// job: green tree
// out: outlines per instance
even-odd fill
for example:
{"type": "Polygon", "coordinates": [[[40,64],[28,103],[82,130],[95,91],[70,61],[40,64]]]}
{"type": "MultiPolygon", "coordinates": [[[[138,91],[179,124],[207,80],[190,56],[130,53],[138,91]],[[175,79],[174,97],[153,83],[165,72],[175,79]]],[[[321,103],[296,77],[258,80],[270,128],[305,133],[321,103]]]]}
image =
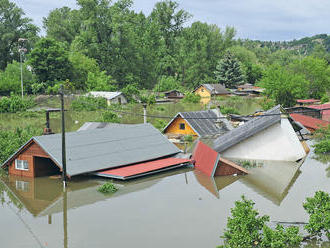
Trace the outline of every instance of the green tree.
{"type": "Polygon", "coordinates": [[[69,60],[69,55],[67,51],[67,47],[64,43],[58,42],[53,39],[49,38],[41,38],[36,44],[34,49],[30,54],[30,58],[28,62],[32,67],[33,71],[36,75],[38,83],[45,82],[52,87],[56,81],[64,81],[71,78],[72,72],[72,66],[69,60]]]}
{"type": "Polygon", "coordinates": [[[77,10],[72,10],[68,7],[64,7],[60,8],[56,8],[50,12],[47,18],[43,18],[43,26],[46,31],[47,37],[52,38],[58,41],[63,42],[68,42],[70,45],[72,42],[79,33],[82,20],[81,20],[80,16],[80,12],[77,10]]]}
{"type": "Polygon", "coordinates": [[[8,63],[10,63],[14,60],[19,61],[18,42],[19,38],[24,38],[28,39],[27,48],[29,52],[30,49],[30,45],[34,43],[37,38],[37,33],[39,30],[36,26],[32,24],[32,20],[23,16],[25,15],[22,9],[16,6],[16,4],[7,0],[0,0],[0,70],[5,69],[8,63]]]}
{"type": "Polygon", "coordinates": [[[329,240],[330,238],[330,194],[322,191],[317,191],[314,196],[315,197],[310,197],[306,199],[306,201],[303,205],[304,209],[306,210],[309,215],[309,221],[305,228],[311,235],[314,235],[321,236],[323,232],[325,233],[329,240]]]}
{"type": "Polygon", "coordinates": [[[281,104],[285,107],[289,107],[295,104],[297,99],[304,98],[308,97],[309,82],[305,79],[303,75],[295,74],[282,67],[278,65],[272,65],[265,70],[264,75],[259,85],[265,89],[265,94],[273,100],[274,100],[276,104],[281,104]]]}
{"type": "Polygon", "coordinates": [[[238,61],[231,53],[232,52],[227,52],[217,65],[215,73],[217,82],[221,84],[224,84],[226,87],[231,88],[244,82],[244,76],[242,72],[241,67],[238,61]]]}

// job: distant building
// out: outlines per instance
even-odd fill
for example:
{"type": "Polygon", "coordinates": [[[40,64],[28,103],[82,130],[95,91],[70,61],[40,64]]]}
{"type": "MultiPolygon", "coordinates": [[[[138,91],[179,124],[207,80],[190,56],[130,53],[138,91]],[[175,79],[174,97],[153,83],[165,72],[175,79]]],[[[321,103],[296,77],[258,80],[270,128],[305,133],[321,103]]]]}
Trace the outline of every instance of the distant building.
{"type": "Polygon", "coordinates": [[[321,118],[322,120],[330,122],[330,105],[329,103],[327,104],[313,105],[309,105],[308,108],[313,108],[311,109],[319,110],[321,113],[321,118]]]}
{"type": "Polygon", "coordinates": [[[237,85],[236,88],[237,90],[233,93],[236,95],[243,95],[241,96],[248,95],[257,95],[261,94],[264,90],[264,89],[257,86],[255,86],[251,84],[245,83],[247,84],[237,85]]]}
{"type": "Polygon", "coordinates": [[[196,94],[201,96],[202,97],[210,97],[214,96],[227,95],[231,93],[221,84],[203,84],[199,86],[193,91],[196,94]]]}
{"type": "Polygon", "coordinates": [[[298,99],[297,102],[298,105],[303,106],[312,104],[316,104],[320,103],[320,100],[314,99],[298,99]]]}
{"type": "Polygon", "coordinates": [[[201,111],[185,112],[179,112],[167,125],[164,129],[164,134],[169,135],[173,135],[180,136],[189,135],[201,137],[205,136],[218,134],[222,134],[233,128],[230,124],[222,115],[216,108],[212,110],[201,111]],[[219,125],[216,123],[219,122],[219,125]]]}
{"type": "Polygon", "coordinates": [[[308,129],[308,130],[312,132],[316,131],[316,130],[327,126],[330,125],[330,122],[322,120],[305,115],[301,114],[294,113],[290,114],[290,116],[294,121],[298,122],[308,129]]]}
{"type": "Polygon", "coordinates": [[[170,91],[162,92],[165,96],[165,98],[170,99],[180,99],[184,97],[184,94],[181,92],[177,90],[172,90],[170,91]]]}
{"type": "Polygon", "coordinates": [[[122,92],[114,92],[96,91],[92,91],[87,94],[88,96],[99,97],[105,98],[107,100],[107,104],[109,105],[114,104],[125,104],[128,102],[126,98],[123,94],[122,92]]]}

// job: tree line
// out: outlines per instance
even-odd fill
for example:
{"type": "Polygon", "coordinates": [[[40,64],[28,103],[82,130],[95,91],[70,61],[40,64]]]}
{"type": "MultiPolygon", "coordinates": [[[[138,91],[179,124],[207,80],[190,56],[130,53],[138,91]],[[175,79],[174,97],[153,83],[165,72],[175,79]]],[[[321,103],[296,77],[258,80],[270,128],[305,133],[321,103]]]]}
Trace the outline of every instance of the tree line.
{"type": "Polygon", "coordinates": [[[26,93],[43,93],[52,94],[57,93],[60,84],[64,84],[67,89],[74,91],[104,90],[109,91],[119,90],[128,91],[144,89],[162,91],[173,89],[191,90],[202,83],[221,83],[230,88],[242,83],[256,84],[266,88],[265,94],[275,102],[289,106],[298,98],[306,98],[311,97],[322,98],[330,87],[329,51],[327,46],[328,36],[320,42],[303,54],[300,51],[279,45],[276,49],[258,41],[235,39],[236,30],[233,26],[220,29],[217,25],[199,22],[190,23],[192,15],[181,8],[177,2],[167,0],[156,3],[150,14],[138,13],[132,10],[133,0],[121,0],[114,2],[107,0],[77,0],[78,10],[65,7],[54,9],[43,20],[43,27],[46,33],[45,37],[38,37],[39,28],[32,24],[32,20],[26,17],[22,9],[8,0],[0,0],[0,82],[0,95],[8,95],[12,92],[20,93],[20,55],[24,58],[23,75],[26,93]]]}

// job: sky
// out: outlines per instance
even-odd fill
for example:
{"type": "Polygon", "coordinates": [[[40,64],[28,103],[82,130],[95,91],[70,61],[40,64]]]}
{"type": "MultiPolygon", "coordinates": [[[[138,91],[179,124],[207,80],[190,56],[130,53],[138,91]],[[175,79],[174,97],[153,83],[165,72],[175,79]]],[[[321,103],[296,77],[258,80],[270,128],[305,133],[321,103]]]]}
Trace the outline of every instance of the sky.
{"type": "MultiPolygon", "coordinates": [[[[200,21],[218,25],[222,30],[227,26],[233,26],[237,31],[237,38],[245,38],[263,40],[270,40],[277,41],[297,39],[322,33],[330,34],[330,0],[277,0],[273,1],[269,0],[182,0],[178,2],[181,8],[193,15],[191,22],[196,21],[200,21]]],[[[34,23],[42,28],[42,18],[47,16],[52,9],[59,8],[65,6],[76,8],[75,0],[11,0],[24,10],[27,16],[33,19],[34,23]]],[[[153,8],[157,0],[134,0],[133,9],[139,12],[141,11],[148,15],[153,8]]]]}

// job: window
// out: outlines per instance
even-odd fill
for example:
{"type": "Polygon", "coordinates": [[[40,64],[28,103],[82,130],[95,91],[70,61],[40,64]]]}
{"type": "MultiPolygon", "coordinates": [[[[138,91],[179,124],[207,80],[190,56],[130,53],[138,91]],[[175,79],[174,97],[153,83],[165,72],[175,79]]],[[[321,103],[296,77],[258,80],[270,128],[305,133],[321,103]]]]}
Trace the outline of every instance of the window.
{"type": "Polygon", "coordinates": [[[202,87],[201,92],[204,92],[204,89],[202,87]]]}
{"type": "Polygon", "coordinates": [[[27,170],[25,171],[29,170],[28,161],[24,160],[20,160],[16,159],[15,162],[15,169],[20,170],[27,170]]]}
{"type": "Polygon", "coordinates": [[[29,182],[21,181],[16,181],[16,189],[21,191],[28,192],[29,190],[29,182]]]}
{"type": "Polygon", "coordinates": [[[179,127],[181,131],[182,130],[185,130],[185,124],[184,123],[180,123],[179,127]]]}

